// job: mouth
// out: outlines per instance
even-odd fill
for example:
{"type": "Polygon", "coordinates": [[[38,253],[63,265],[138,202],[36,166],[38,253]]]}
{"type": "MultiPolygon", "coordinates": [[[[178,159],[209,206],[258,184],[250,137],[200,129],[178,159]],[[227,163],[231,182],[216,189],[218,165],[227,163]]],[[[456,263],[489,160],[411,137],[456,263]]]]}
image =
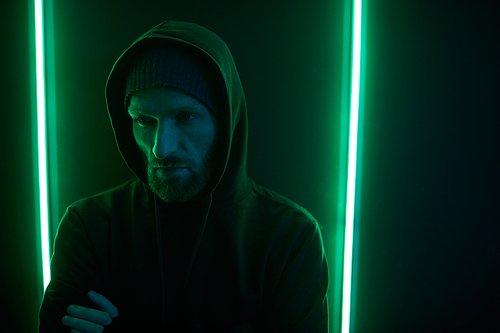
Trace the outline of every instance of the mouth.
{"type": "Polygon", "coordinates": [[[167,166],[169,167],[163,166],[156,166],[152,168],[154,169],[156,174],[160,176],[169,176],[184,173],[188,171],[188,167],[178,166],[167,166]]]}

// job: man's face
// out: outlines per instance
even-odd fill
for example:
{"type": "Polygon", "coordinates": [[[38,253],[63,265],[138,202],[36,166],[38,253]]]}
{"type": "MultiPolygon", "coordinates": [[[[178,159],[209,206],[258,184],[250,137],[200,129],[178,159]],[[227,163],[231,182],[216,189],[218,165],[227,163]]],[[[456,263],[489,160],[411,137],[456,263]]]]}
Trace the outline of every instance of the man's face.
{"type": "Polygon", "coordinates": [[[213,156],[217,129],[217,119],[204,105],[194,98],[184,93],[159,87],[151,87],[134,92],[131,96],[128,111],[133,120],[133,133],[138,146],[143,153],[147,164],[148,181],[151,190],[166,202],[184,202],[192,200],[202,191],[213,174],[214,166],[213,156]]]}

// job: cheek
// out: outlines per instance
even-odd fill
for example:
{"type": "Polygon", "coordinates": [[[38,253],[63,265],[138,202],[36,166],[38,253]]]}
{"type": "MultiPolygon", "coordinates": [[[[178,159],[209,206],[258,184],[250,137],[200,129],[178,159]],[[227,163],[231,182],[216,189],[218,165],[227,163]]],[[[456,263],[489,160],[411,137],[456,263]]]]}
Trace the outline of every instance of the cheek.
{"type": "Polygon", "coordinates": [[[211,135],[212,139],[212,142],[210,146],[210,150],[213,152],[222,153],[222,149],[224,138],[224,130],[223,132],[224,127],[221,124],[219,120],[218,120],[214,118],[216,117],[212,118],[212,131],[211,135]]]}
{"type": "Polygon", "coordinates": [[[217,142],[217,137],[216,124],[210,124],[203,133],[201,140],[200,139],[202,147],[203,145],[203,151],[205,155],[217,142]]]}
{"type": "Polygon", "coordinates": [[[133,134],[136,142],[138,146],[145,155],[149,157],[149,153],[151,152],[152,146],[150,147],[150,141],[149,137],[144,129],[139,126],[135,124],[134,123],[133,130],[133,134]]]}

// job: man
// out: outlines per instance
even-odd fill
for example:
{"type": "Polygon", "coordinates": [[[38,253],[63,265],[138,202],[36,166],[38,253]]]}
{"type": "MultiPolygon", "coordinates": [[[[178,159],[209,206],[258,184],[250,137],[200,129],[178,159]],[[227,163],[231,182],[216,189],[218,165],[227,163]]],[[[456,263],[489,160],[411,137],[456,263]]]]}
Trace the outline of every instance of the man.
{"type": "Polygon", "coordinates": [[[118,147],[125,161],[137,178],[98,195],[78,201],[69,207],[59,226],[51,265],[52,279],[46,291],[40,313],[40,332],[123,332],[127,331],[142,332],[328,332],[327,284],[329,278],[319,225],[307,211],[285,198],[253,182],[246,174],[247,114],[244,93],[233,59],[225,43],[210,31],[191,23],[165,21],[146,33],[132,44],[115,63],[107,81],[106,100],[118,147]]]}

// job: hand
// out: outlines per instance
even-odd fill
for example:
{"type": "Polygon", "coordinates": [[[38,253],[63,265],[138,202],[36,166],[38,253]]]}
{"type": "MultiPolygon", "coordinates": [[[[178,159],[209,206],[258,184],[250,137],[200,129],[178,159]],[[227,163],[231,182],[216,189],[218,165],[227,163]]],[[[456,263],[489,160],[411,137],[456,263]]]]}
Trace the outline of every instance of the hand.
{"type": "Polygon", "coordinates": [[[67,311],[68,314],[62,318],[62,323],[67,326],[73,329],[70,333],[77,333],[81,332],[86,333],[99,333],[103,332],[105,326],[109,325],[112,321],[112,319],[118,316],[118,310],[107,298],[100,294],[93,291],[89,291],[88,296],[102,311],[77,305],[72,305],[68,306],[67,311]]]}

